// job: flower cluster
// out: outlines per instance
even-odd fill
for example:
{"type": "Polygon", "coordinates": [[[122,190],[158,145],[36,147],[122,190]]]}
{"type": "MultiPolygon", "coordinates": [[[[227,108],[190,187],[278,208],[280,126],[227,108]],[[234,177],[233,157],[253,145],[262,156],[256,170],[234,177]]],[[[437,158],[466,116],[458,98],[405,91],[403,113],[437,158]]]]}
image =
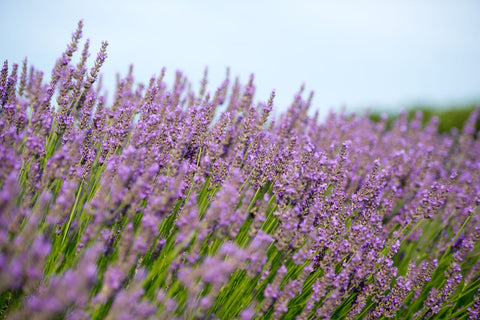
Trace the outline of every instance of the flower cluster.
{"type": "Polygon", "coordinates": [[[207,91],[207,69],[198,94],[180,71],[171,86],[164,82],[165,69],[145,85],[134,82],[132,67],[125,77],[119,77],[113,100],[109,102],[97,78],[107,55],[107,42],[103,43],[91,70],[87,69],[89,43],[87,39],[77,63],[73,57],[81,42],[82,21],[55,67],[49,77],[24,61],[22,66],[5,62],[0,75],[0,316],[15,319],[370,319],[477,318],[480,313],[480,139],[475,129],[480,109],[475,110],[461,132],[438,133],[438,122],[434,119],[422,126],[422,113],[410,121],[404,113],[389,127],[385,118],[375,123],[367,116],[330,114],[323,123],[310,113],[312,97],[301,88],[286,111],[273,118],[275,92],[256,104],[253,75],[245,86],[228,74],[216,90],[207,91]]]}

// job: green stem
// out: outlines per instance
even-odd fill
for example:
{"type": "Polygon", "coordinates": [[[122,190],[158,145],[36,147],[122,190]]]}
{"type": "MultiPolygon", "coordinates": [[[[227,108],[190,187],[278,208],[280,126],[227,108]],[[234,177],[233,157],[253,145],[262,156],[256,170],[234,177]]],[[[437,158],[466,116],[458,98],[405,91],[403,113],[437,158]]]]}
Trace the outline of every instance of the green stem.
{"type": "Polygon", "coordinates": [[[440,262],[445,258],[448,253],[450,248],[455,242],[458,237],[465,227],[466,225],[469,221],[471,217],[471,215],[468,215],[460,229],[457,232],[454,238],[450,243],[448,247],[446,248],[444,253],[440,259],[439,260],[439,264],[440,266],[440,262]]]}
{"type": "Polygon", "coordinates": [[[73,220],[75,213],[77,207],[79,202],[80,197],[83,187],[83,178],[81,182],[80,181],[80,186],[77,193],[76,197],[75,202],[70,213],[69,219],[65,228],[64,231],[61,243],[61,245],[62,247],[64,243],[71,224],[73,220]]]}

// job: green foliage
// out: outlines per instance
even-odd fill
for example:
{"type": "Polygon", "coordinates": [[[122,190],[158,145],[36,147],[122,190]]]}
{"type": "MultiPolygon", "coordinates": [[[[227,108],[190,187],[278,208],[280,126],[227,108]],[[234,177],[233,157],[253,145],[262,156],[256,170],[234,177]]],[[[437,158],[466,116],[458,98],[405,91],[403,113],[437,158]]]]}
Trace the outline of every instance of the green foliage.
{"type": "MultiPolygon", "coordinates": [[[[432,105],[422,104],[412,106],[407,109],[408,119],[410,120],[414,118],[417,112],[421,112],[423,115],[423,126],[433,117],[437,117],[439,120],[439,133],[450,132],[451,129],[456,128],[462,130],[465,123],[471,113],[479,105],[471,102],[470,104],[460,105],[454,105],[446,107],[440,107],[432,105]]],[[[378,122],[382,119],[382,112],[378,111],[372,111],[369,116],[371,120],[378,122]]],[[[385,113],[388,115],[387,126],[390,127],[393,121],[398,118],[399,114],[397,113],[385,113]]],[[[478,120],[476,126],[477,131],[480,130],[480,120],[478,120]]]]}

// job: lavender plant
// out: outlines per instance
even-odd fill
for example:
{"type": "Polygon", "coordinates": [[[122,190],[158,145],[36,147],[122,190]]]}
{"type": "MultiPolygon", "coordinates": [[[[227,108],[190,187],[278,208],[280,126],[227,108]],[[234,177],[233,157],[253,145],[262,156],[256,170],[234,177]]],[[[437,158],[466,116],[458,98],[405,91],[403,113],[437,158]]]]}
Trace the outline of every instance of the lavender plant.
{"type": "Polygon", "coordinates": [[[480,109],[473,111],[462,132],[438,133],[438,122],[434,118],[423,127],[421,112],[410,122],[404,113],[387,129],[385,118],[377,124],[365,116],[330,114],[323,123],[309,113],[313,94],[305,96],[303,86],[285,112],[272,119],[275,92],[264,102],[254,103],[255,89],[253,75],[245,86],[228,76],[212,93],[207,89],[207,70],[198,94],[180,71],[172,85],[164,83],[165,69],[145,86],[134,81],[132,69],[118,81],[113,100],[109,102],[97,78],[106,58],[107,42],[103,43],[92,68],[88,70],[88,39],[76,63],[71,59],[80,46],[82,21],[49,76],[31,66],[4,63],[0,77],[0,311],[3,318],[20,319],[478,319],[480,312],[480,141],[475,128],[480,109]]]}

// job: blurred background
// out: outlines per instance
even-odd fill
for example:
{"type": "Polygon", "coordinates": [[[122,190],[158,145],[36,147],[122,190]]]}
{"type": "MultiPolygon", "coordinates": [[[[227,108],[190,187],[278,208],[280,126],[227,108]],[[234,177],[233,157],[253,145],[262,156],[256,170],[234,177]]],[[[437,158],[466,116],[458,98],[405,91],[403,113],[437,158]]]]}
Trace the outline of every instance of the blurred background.
{"type": "Polygon", "coordinates": [[[255,73],[256,100],[267,100],[271,90],[275,87],[277,94],[275,106],[277,113],[288,106],[303,82],[307,91],[315,91],[313,106],[324,118],[330,110],[387,112],[395,115],[402,108],[413,109],[420,106],[439,112],[443,110],[460,109],[470,110],[480,99],[480,0],[445,1],[441,0],[362,1],[354,0],[325,1],[313,0],[244,0],[240,1],[146,0],[127,1],[117,0],[84,0],[80,1],[58,0],[43,1],[25,0],[0,0],[0,59],[18,63],[26,56],[31,64],[40,69],[49,72],[68,42],[80,19],[84,19],[84,38],[91,39],[91,65],[103,39],[109,41],[108,58],[102,70],[106,87],[112,95],[116,73],[126,74],[129,64],[134,63],[134,74],[137,81],[146,83],[153,74],[159,74],[162,67],[167,67],[167,81],[172,82],[176,70],[183,70],[195,89],[199,87],[204,68],[209,67],[209,90],[213,91],[223,80],[226,68],[230,66],[232,76],[238,76],[244,84],[251,73],[255,73]]]}

